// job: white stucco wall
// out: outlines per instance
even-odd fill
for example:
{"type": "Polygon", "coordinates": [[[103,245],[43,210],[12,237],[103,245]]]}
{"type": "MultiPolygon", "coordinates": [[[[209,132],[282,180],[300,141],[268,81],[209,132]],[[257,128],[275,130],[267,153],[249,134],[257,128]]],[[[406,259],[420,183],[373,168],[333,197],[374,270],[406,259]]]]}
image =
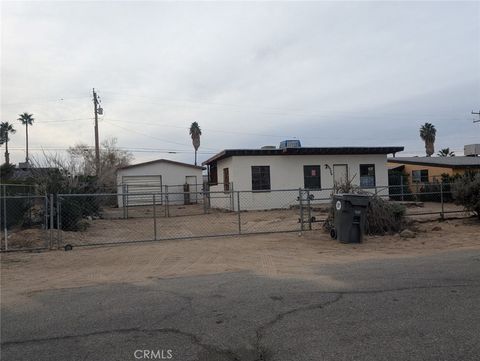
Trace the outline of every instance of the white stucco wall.
{"type": "MultiPolygon", "coordinates": [[[[165,186],[169,186],[169,192],[183,192],[183,187],[171,187],[174,185],[183,185],[186,181],[186,176],[196,176],[197,184],[202,184],[203,180],[202,169],[197,169],[195,168],[167,162],[157,162],[124,169],[119,169],[117,172],[117,192],[120,194],[123,192],[122,186],[123,182],[123,177],[132,176],[162,176],[162,187],[165,192],[165,186]]],[[[183,201],[183,195],[179,194],[180,195],[170,197],[172,202],[176,199],[183,201]]],[[[118,204],[121,208],[123,204],[121,195],[118,195],[118,204]]],[[[201,186],[198,186],[198,193],[202,190],[201,186]]],[[[195,191],[192,188],[191,191],[195,191]]]]}
{"type": "MultiPolygon", "coordinates": [[[[260,209],[287,208],[295,203],[298,193],[279,190],[290,190],[304,187],[304,176],[303,169],[304,165],[320,165],[321,191],[314,191],[315,199],[328,198],[334,185],[333,176],[330,171],[335,164],[347,164],[349,180],[353,178],[353,184],[359,185],[360,179],[360,164],[375,164],[376,187],[388,187],[387,154],[373,155],[288,155],[266,156],[235,156],[221,160],[217,163],[218,179],[219,184],[223,182],[223,168],[229,168],[230,181],[233,185],[235,191],[251,191],[252,187],[251,172],[251,166],[270,166],[271,192],[255,192],[242,194],[241,209],[260,209]],[[324,166],[328,165],[330,169],[324,166]]],[[[210,187],[212,191],[223,191],[223,185],[210,187]]],[[[212,203],[213,207],[225,208],[219,201],[219,205],[212,203]]],[[[374,192],[374,188],[365,190],[374,192]]]]}

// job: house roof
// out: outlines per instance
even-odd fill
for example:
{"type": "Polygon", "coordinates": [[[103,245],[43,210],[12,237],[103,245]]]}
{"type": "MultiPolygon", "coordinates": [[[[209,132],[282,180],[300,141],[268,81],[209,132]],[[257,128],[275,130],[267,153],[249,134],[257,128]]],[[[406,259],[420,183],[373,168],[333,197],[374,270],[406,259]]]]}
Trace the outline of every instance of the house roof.
{"type": "Polygon", "coordinates": [[[136,167],[141,166],[149,165],[159,163],[167,163],[182,166],[189,167],[202,170],[205,168],[203,167],[181,162],[174,161],[165,159],[158,159],[156,160],[150,161],[126,166],[118,168],[117,170],[128,169],[136,167]]]}
{"type": "Polygon", "coordinates": [[[278,149],[280,148],[272,149],[226,149],[202,163],[204,166],[222,159],[234,156],[261,156],[284,155],[343,155],[366,154],[387,154],[399,152],[404,150],[404,147],[398,146],[389,146],[385,147],[307,147],[278,149]]]}
{"type": "Polygon", "coordinates": [[[388,162],[394,163],[405,164],[419,165],[439,167],[454,168],[480,168],[480,157],[464,156],[456,156],[452,157],[403,157],[389,158],[388,162]]]}

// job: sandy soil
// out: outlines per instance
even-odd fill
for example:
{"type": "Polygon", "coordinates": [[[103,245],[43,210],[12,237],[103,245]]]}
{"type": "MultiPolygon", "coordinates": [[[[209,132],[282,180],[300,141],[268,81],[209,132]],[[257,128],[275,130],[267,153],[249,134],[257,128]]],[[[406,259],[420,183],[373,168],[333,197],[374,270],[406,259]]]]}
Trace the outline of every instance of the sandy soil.
{"type": "MultiPolygon", "coordinates": [[[[201,204],[185,206],[170,206],[170,217],[165,217],[160,208],[156,210],[156,218],[153,217],[153,211],[151,207],[135,207],[129,210],[129,219],[123,219],[123,212],[117,208],[106,209],[103,213],[101,219],[84,220],[90,226],[83,232],[53,231],[53,246],[57,245],[57,237],[62,237],[58,245],[71,244],[75,246],[120,242],[141,241],[210,236],[228,235],[255,233],[296,231],[300,230],[299,217],[299,209],[272,210],[268,211],[254,211],[240,212],[240,231],[238,226],[239,217],[238,213],[216,210],[210,210],[206,215],[201,204]]],[[[9,233],[8,244],[10,249],[33,248],[47,247],[51,233],[38,227],[30,229],[14,229],[9,233]]],[[[439,213],[429,214],[441,211],[441,204],[433,203],[412,203],[407,206],[407,218],[422,221],[435,220],[439,218],[439,213]]],[[[312,225],[312,230],[320,230],[328,212],[328,205],[317,205],[312,208],[311,214],[318,221],[312,225]]],[[[444,211],[462,211],[461,207],[451,204],[444,204],[444,211]]],[[[468,216],[463,212],[458,213],[445,213],[446,218],[468,216]]]]}
{"type": "Polygon", "coordinates": [[[17,302],[21,299],[27,301],[30,293],[48,289],[79,287],[104,283],[131,282],[147,282],[153,278],[178,277],[229,272],[247,271],[272,277],[291,277],[315,280],[323,277],[315,274],[315,268],[322,264],[328,263],[349,262],[363,259],[393,257],[406,257],[458,249],[480,249],[480,223],[472,218],[461,220],[449,220],[441,223],[437,222],[416,224],[417,237],[405,239],[398,236],[366,237],[364,243],[344,245],[332,240],[324,232],[286,233],[197,239],[191,240],[174,240],[158,242],[98,247],[76,248],[71,252],[55,251],[36,253],[10,253],[1,255],[1,281],[2,303],[17,302]]]}

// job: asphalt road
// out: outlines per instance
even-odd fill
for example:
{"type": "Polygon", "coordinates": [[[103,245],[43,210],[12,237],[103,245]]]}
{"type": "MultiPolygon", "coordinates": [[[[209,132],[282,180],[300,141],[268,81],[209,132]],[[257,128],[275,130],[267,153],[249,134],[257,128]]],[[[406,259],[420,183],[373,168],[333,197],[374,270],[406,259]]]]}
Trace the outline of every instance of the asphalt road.
{"type": "Polygon", "coordinates": [[[153,279],[141,285],[115,284],[40,292],[30,295],[31,302],[1,309],[1,361],[18,360],[46,361],[63,360],[121,361],[153,359],[190,360],[283,360],[287,361],[306,360],[480,360],[480,251],[459,251],[423,257],[358,262],[345,265],[320,265],[311,280],[267,278],[246,272],[171,279],[153,279]],[[153,354],[141,350],[154,350],[153,354]]]}

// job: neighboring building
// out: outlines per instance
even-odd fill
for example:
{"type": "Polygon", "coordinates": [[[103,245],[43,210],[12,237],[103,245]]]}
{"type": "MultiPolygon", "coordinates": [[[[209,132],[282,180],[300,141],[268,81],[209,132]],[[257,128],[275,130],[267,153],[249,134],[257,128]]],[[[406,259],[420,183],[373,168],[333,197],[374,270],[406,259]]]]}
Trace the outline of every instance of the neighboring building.
{"type": "Polygon", "coordinates": [[[202,173],[203,167],[164,159],[161,159],[152,161],[136,164],[117,169],[118,204],[121,208],[124,204],[130,206],[135,205],[152,204],[153,199],[151,193],[157,193],[156,202],[160,204],[163,200],[163,193],[166,191],[179,194],[172,194],[168,199],[173,202],[184,200],[183,189],[183,184],[188,184],[191,193],[190,201],[193,202],[198,198],[197,192],[201,192],[202,188],[203,178],[202,173]]]}
{"type": "MultiPolygon", "coordinates": [[[[288,142],[282,142],[280,149],[270,146],[259,149],[232,149],[224,150],[203,163],[207,166],[211,191],[229,191],[232,187],[237,191],[250,191],[257,209],[262,202],[259,198],[265,198],[264,204],[269,205],[262,209],[280,207],[281,196],[269,194],[276,190],[290,190],[302,188],[310,189],[317,199],[322,198],[328,198],[335,183],[342,183],[347,179],[364,188],[372,190],[376,187],[388,187],[387,155],[403,151],[403,147],[300,147],[298,142],[293,148],[288,147],[288,142]],[[278,203],[272,198],[278,198],[278,203]]],[[[216,205],[212,201],[212,206],[227,208],[229,206],[216,205]]]]}
{"type": "Polygon", "coordinates": [[[390,170],[404,173],[408,175],[408,179],[410,184],[429,182],[441,181],[442,174],[454,175],[457,174],[464,174],[467,170],[480,171],[480,157],[476,156],[455,156],[451,157],[406,157],[388,158],[388,166],[390,170]]]}

